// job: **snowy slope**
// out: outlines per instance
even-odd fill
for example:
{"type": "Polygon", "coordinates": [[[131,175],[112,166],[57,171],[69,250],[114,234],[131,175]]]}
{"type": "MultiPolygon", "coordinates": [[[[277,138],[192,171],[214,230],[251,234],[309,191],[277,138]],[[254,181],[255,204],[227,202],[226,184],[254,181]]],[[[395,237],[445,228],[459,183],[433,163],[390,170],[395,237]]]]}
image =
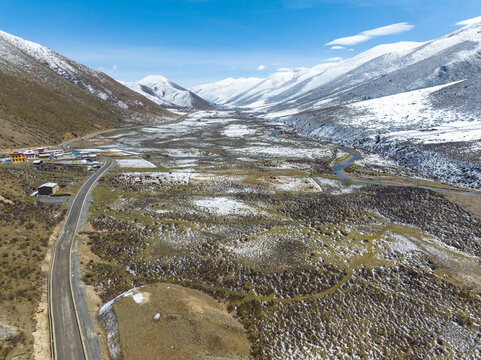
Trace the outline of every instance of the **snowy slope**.
{"type": "MultiPolygon", "coordinates": [[[[392,61],[421,45],[421,43],[405,42],[400,43],[383,45],[378,46],[352,58],[339,62],[321,64],[309,69],[304,69],[296,72],[293,77],[289,78],[283,84],[276,84],[270,92],[258,91],[260,96],[248,98],[244,97],[237,100],[233,105],[236,106],[251,106],[258,109],[270,108],[278,104],[293,104],[293,108],[298,105],[296,100],[314,91],[319,95],[319,89],[324,86],[338,79],[342,79],[343,83],[352,86],[359,82],[365,81],[367,77],[376,77],[382,75],[382,72],[392,71],[392,61]],[[345,76],[356,69],[362,69],[362,75],[360,79],[356,79],[352,74],[345,76]],[[370,62],[370,70],[361,68],[370,62]],[[255,98],[255,102],[249,101],[255,98]]],[[[275,77],[279,74],[274,74],[270,77],[275,77]]],[[[326,95],[330,92],[326,90],[326,95]]],[[[290,106],[284,106],[285,109],[290,106]]]]}
{"type": "Polygon", "coordinates": [[[150,118],[160,115],[169,114],[164,109],[125,87],[102,72],[91,69],[67,58],[41,45],[15,36],[0,30],[0,71],[17,76],[26,75],[30,78],[65,91],[65,86],[55,75],[59,76],[89,93],[114,106],[126,116],[139,119],[145,116],[150,118]]]}
{"type": "Polygon", "coordinates": [[[262,107],[256,109],[265,111],[266,118],[278,119],[295,127],[303,134],[325,141],[347,144],[385,156],[401,165],[409,167],[428,177],[432,177],[448,183],[481,189],[481,23],[478,21],[438,39],[419,44],[406,43],[402,46],[391,45],[375,48],[365,53],[331,66],[314,76],[302,74],[307,80],[283,86],[266,98],[262,107]],[[283,90],[290,87],[290,91],[283,90]]]}
{"type": "Polygon", "coordinates": [[[443,89],[462,84],[464,80],[452,83],[412,91],[360,102],[348,105],[348,107],[359,115],[351,119],[340,121],[340,124],[363,128],[363,130],[386,134],[387,138],[403,141],[410,140],[426,144],[440,142],[463,141],[481,141],[481,119],[472,119],[471,116],[451,108],[440,108],[433,106],[431,97],[443,89]]]}
{"type": "Polygon", "coordinates": [[[292,70],[288,71],[283,71],[277,72],[273,74],[261,81],[255,84],[253,87],[230,98],[229,101],[233,106],[242,106],[247,103],[253,107],[257,107],[263,104],[263,99],[280,86],[292,80],[297,74],[297,72],[292,70]]]}
{"type": "Polygon", "coordinates": [[[249,108],[259,111],[269,112],[293,109],[300,111],[316,108],[320,109],[362,100],[368,98],[377,98],[398,93],[440,85],[472,77],[481,71],[481,23],[475,22],[452,33],[435,40],[422,43],[404,42],[377,46],[352,58],[338,62],[321,64],[308,69],[302,69],[297,71],[274,73],[265,79],[257,80],[248,88],[240,86],[234,87],[229,84],[244,84],[245,79],[229,79],[216,83],[199,86],[194,89],[207,98],[215,98],[227,106],[249,108]]]}
{"type": "Polygon", "coordinates": [[[136,82],[126,82],[118,81],[133,90],[162,106],[169,108],[173,108],[206,110],[213,109],[214,106],[191,91],[187,90],[164,77],[159,75],[150,75],[136,82]]]}
{"type": "Polygon", "coordinates": [[[190,89],[193,92],[199,95],[199,96],[217,104],[227,104],[231,102],[231,99],[247,91],[264,80],[260,78],[252,77],[250,78],[241,78],[237,79],[231,78],[208,84],[196,86],[190,89]]]}
{"type": "MultiPolygon", "coordinates": [[[[218,103],[239,107],[252,107],[256,109],[268,108],[278,102],[289,100],[312,90],[334,79],[339,78],[350,71],[374,59],[390,54],[394,57],[404,54],[423,43],[403,42],[402,43],[382,45],[376,47],[351,59],[340,62],[332,62],[320,64],[313,67],[287,71],[280,71],[273,74],[264,79],[253,78],[227,79],[214,83],[197,86],[191,90],[209,99],[216,99],[218,103]]],[[[385,58],[385,62],[389,63],[390,59],[385,58]]]]}
{"type": "Polygon", "coordinates": [[[43,46],[0,31],[0,129],[0,147],[21,147],[35,145],[39,143],[52,144],[59,143],[65,139],[104,129],[113,128],[132,123],[152,123],[174,115],[160,106],[117,82],[105,74],[75,62],[43,46]]]}

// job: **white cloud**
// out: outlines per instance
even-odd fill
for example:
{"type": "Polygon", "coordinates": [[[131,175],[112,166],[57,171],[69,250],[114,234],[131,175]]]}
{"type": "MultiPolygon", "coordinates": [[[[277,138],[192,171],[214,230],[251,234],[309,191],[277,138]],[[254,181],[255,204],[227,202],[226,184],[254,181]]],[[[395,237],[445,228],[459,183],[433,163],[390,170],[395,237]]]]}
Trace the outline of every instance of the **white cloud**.
{"type": "Polygon", "coordinates": [[[359,34],[357,35],[347,37],[339,38],[328,43],[325,45],[332,45],[336,44],[343,45],[353,45],[367,41],[371,39],[372,38],[366,35],[359,34]]]}
{"type": "Polygon", "coordinates": [[[364,31],[356,35],[347,37],[339,38],[332,41],[326,44],[326,46],[330,46],[334,45],[341,46],[346,46],[355,45],[369,40],[376,37],[397,34],[410,30],[414,28],[414,26],[406,22],[398,23],[370,30],[364,31]]]}
{"type": "Polygon", "coordinates": [[[331,57],[333,58],[329,58],[325,61],[330,62],[338,62],[343,60],[342,57],[331,57]]]}
{"type": "Polygon", "coordinates": [[[343,50],[347,49],[343,46],[335,45],[337,46],[333,46],[332,45],[331,50],[343,50]]]}
{"type": "Polygon", "coordinates": [[[477,17],[476,17],[469,19],[464,20],[457,23],[456,24],[456,25],[463,26],[469,26],[474,24],[481,23],[481,16],[477,17]]]}
{"type": "Polygon", "coordinates": [[[114,73],[117,69],[117,64],[114,64],[112,68],[112,70],[114,73]]]}
{"type": "Polygon", "coordinates": [[[259,65],[257,69],[259,71],[265,70],[266,68],[266,66],[264,65],[259,65]]]}
{"type": "Polygon", "coordinates": [[[381,27],[363,32],[362,34],[365,35],[373,37],[390,35],[397,34],[408,31],[414,28],[414,26],[406,22],[402,22],[400,23],[394,24],[382,27],[381,27]]]}
{"type": "Polygon", "coordinates": [[[280,72],[288,72],[293,71],[293,69],[286,67],[280,67],[282,68],[278,68],[277,71],[280,72]]]}

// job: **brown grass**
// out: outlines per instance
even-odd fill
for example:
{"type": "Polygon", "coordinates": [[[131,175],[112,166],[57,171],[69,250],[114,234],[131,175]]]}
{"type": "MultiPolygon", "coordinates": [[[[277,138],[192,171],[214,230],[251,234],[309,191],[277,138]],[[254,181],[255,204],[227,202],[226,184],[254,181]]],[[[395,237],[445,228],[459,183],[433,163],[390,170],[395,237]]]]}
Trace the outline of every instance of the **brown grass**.
{"type": "Polygon", "coordinates": [[[201,359],[249,359],[250,348],[246,332],[242,325],[229,314],[224,304],[217,301],[202,292],[175,285],[163,283],[156,283],[140,289],[145,301],[137,305],[131,297],[120,298],[114,305],[114,310],[118,320],[121,346],[124,358],[132,359],[141,357],[146,360],[157,359],[161,353],[164,360],[201,359]],[[154,314],[160,314],[160,318],[155,321],[154,314]]]}

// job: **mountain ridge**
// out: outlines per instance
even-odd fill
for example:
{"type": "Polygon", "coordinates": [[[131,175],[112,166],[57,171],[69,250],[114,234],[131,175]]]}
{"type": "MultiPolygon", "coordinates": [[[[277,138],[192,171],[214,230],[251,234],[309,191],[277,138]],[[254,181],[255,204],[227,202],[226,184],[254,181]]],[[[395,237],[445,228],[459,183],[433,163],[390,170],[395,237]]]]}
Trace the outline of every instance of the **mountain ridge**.
{"type": "Polygon", "coordinates": [[[81,135],[91,132],[133,123],[148,123],[155,122],[174,115],[157,104],[134,92],[100,71],[91,69],[39,44],[0,31],[0,74],[3,80],[0,84],[0,122],[5,129],[0,136],[0,147],[11,147],[33,145],[37,143],[60,143],[68,133],[81,135]]]}
{"type": "Polygon", "coordinates": [[[376,46],[354,57],[339,62],[323,63],[310,68],[291,72],[292,76],[282,83],[277,85],[267,92],[256,86],[279,76],[283,72],[277,72],[260,81],[249,89],[243,89],[235,93],[229,92],[229,97],[221,98],[217,93],[210,95],[209,90],[225,80],[192,88],[209,100],[215,96],[222,105],[247,109],[263,112],[299,108],[299,112],[309,109],[337,105],[347,101],[351,102],[367,97],[379,97],[387,94],[373,94],[366,91],[355,94],[349,91],[369,84],[398,71],[401,77],[408,77],[408,73],[417,73],[416,65],[424,67],[424,72],[432,72],[419,77],[421,81],[412,81],[397,89],[391,89],[388,95],[409,90],[414,90],[459,80],[480,70],[479,54],[481,50],[480,41],[481,23],[469,25],[434,40],[423,42],[401,42],[376,46]],[[466,64],[471,64],[471,68],[459,69],[466,64]],[[445,63],[446,58],[452,58],[451,63],[445,63]],[[456,71],[444,72],[457,66],[456,71]],[[470,62],[472,57],[477,58],[470,62]]]}
{"type": "Polygon", "coordinates": [[[179,110],[211,110],[215,108],[214,104],[208,101],[191,91],[186,89],[174,82],[160,75],[149,75],[135,82],[129,82],[119,81],[120,83],[142,95],[154,102],[164,107],[179,110]]]}

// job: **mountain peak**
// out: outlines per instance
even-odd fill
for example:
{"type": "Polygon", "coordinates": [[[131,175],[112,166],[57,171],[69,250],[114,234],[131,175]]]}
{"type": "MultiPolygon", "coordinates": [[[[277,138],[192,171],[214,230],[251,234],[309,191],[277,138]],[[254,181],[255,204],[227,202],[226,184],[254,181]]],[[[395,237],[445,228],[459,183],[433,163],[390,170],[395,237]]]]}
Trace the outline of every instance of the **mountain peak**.
{"type": "Polygon", "coordinates": [[[120,82],[123,84],[133,90],[162,106],[169,108],[187,110],[208,110],[213,108],[213,105],[195,94],[163,76],[159,75],[149,75],[136,82],[120,82]]]}

